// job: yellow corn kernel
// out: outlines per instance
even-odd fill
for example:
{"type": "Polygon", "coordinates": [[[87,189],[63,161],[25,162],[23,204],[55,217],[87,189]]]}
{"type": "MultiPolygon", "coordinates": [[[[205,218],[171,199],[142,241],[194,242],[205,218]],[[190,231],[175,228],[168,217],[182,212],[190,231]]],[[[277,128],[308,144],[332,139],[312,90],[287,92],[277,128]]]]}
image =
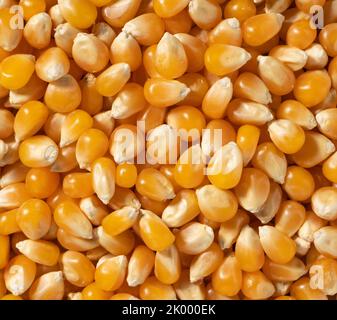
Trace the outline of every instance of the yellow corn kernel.
{"type": "Polygon", "coordinates": [[[50,227],[52,218],[50,209],[48,205],[43,200],[35,199],[31,199],[24,202],[20,207],[17,212],[17,223],[21,230],[29,239],[33,240],[37,240],[41,238],[46,235],[50,227]]]}
{"type": "Polygon", "coordinates": [[[337,227],[331,226],[327,226],[320,229],[314,233],[314,243],[316,248],[319,252],[327,257],[330,257],[336,259],[337,255],[337,248],[335,240],[336,239],[337,231],[337,227]]]}
{"type": "Polygon", "coordinates": [[[152,106],[160,108],[165,108],[173,105],[185,99],[190,92],[190,89],[183,83],[176,80],[169,80],[158,78],[151,78],[146,81],[144,85],[144,94],[145,98],[152,106]]]}
{"type": "Polygon", "coordinates": [[[336,260],[329,258],[321,257],[313,263],[309,270],[310,276],[310,287],[313,289],[320,289],[327,295],[332,295],[336,294],[337,289],[335,280],[337,276],[337,265],[336,260]]]}
{"type": "Polygon", "coordinates": [[[92,226],[90,222],[76,204],[70,201],[64,201],[57,206],[54,211],[54,215],[55,223],[61,228],[72,235],[86,239],[93,239],[93,233],[92,226]]]}
{"type": "Polygon", "coordinates": [[[128,268],[128,273],[126,281],[130,287],[135,287],[144,283],[151,273],[154,265],[155,259],[155,254],[149,249],[146,246],[140,245],[135,248],[132,254],[129,261],[128,268]]]}
{"type": "Polygon", "coordinates": [[[298,300],[326,300],[328,299],[326,295],[320,290],[311,288],[310,283],[310,279],[307,277],[303,277],[298,280],[291,285],[290,291],[291,295],[297,299],[298,300]]]}
{"type": "Polygon", "coordinates": [[[25,104],[20,108],[15,117],[14,123],[14,127],[15,137],[17,141],[21,141],[26,139],[32,136],[38,132],[46,121],[48,117],[49,113],[48,108],[42,103],[38,101],[30,101],[25,104]]]}
{"type": "Polygon", "coordinates": [[[275,227],[280,231],[286,234],[291,237],[298,231],[303,224],[306,218],[306,214],[304,206],[297,202],[292,200],[287,200],[282,203],[275,217],[275,227]]]}
{"type": "Polygon", "coordinates": [[[307,107],[310,108],[318,104],[324,100],[328,94],[331,86],[331,80],[327,72],[323,70],[306,71],[298,77],[294,85],[294,95],[297,100],[307,107]]]}
{"type": "Polygon", "coordinates": [[[50,242],[43,240],[32,240],[26,239],[28,240],[21,241],[16,244],[16,248],[18,249],[20,253],[24,255],[28,258],[36,263],[48,266],[53,266],[57,264],[60,252],[59,248],[54,244],[50,242]]]}
{"type": "Polygon", "coordinates": [[[76,147],[76,158],[79,164],[80,168],[84,169],[89,169],[94,160],[100,157],[104,156],[108,149],[108,139],[104,133],[100,130],[91,128],[82,133],[77,142],[76,147]]]}
{"type": "Polygon", "coordinates": [[[242,272],[239,263],[234,254],[230,254],[224,258],[221,264],[217,269],[212,275],[212,286],[216,292],[216,293],[227,296],[235,296],[240,290],[242,286],[242,272]]]}
{"type": "Polygon", "coordinates": [[[205,156],[199,144],[195,144],[183,152],[180,157],[175,167],[174,172],[174,178],[177,183],[184,188],[194,188],[200,185],[204,179],[205,163],[205,156]]]}
{"type": "Polygon", "coordinates": [[[259,233],[260,239],[263,249],[268,257],[273,261],[277,263],[284,264],[289,262],[295,256],[296,250],[296,246],[294,241],[285,234],[280,231],[274,227],[270,226],[263,226],[259,228],[259,233]]]}
{"type": "Polygon", "coordinates": [[[214,0],[190,0],[188,7],[189,14],[191,18],[196,25],[202,29],[207,30],[211,29],[217,25],[221,20],[222,14],[222,10],[220,5],[214,0]]]}
{"type": "Polygon", "coordinates": [[[29,291],[29,300],[62,300],[64,296],[64,289],[65,291],[63,273],[60,271],[56,271],[54,272],[50,272],[43,275],[36,280],[34,282],[31,287],[29,291]]]}
{"type": "Polygon", "coordinates": [[[87,257],[81,253],[73,251],[66,251],[62,256],[61,260],[62,268],[63,273],[66,280],[72,284],[78,287],[85,287],[94,281],[95,268],[91,261],[87,257]]]}
{"type": "Polygon", "coordinates": [[[23,183],[15,183],[5,187],[0,190],[0,208],[5,209],[14,209],[19,207],[26,201],[31,198],[31,196],[27,189],[25,184],[23,183]]]}
{"type": "Polygon", "coordinates": [[[139,193],[153,200],[158,201],[162,201],[175,198],[174,190],[171,182],[159,171],[155,169],[151,168],[146,168],[148,169],[144,169],[139,173],[136,184],[136,188],[139,193]]]}
{"type": "Polygon", "coordinates": [[[173,234],[163,221],[160,218],[150,211],[146,210],[141,210],[141,215],[139,223],[140,236],[146,245],[152,250],[157,251],[161,251],[169,247],[174,242],[175,238],[173,234]]]}
{"type": "Polygon", "coordinates": [[[257,300],[261,300],[269,298],[274,294],[275,288],[272,282],[260,271],[254,272],[243,272],[242,283],[242,292],[248,299],[257,300]]]}
{"type": "Polygon", "coordinates": [[[336,147],[328,138],[323,135],[316,132],[307,131],[305,134],[305,142],[301,150],[291,156],[292,160],[299,166],[305,168],[309,168],[313,167],[317,165],[326,159],[335,151],[336,147]]]}
{"type": "Polygon", "coordinates": [[[179,251],[189,255],[195,255],[199,254],[209,248],[212,243],[214,239],[214,232],[212,228],[204,224],[196,222],[191,222],[183,227],[177,232],[176,237],[176,245],[179,251]]]}
{"type": "Polygon", "coordinates": [[[105,70],[97,77],[96,82],[96,88],[99,93],[104,96],[108,97],[113,96],[119,92],[129,79],[131,75],[131,70],[129,65],[125,63],[118,63],[111,66],[105,70]]]}
{"type": "Polygon", "coordinates": [[[126,256],[121,255],[113,257],[109,256],[96,267],[95,276],[95,282],[100,289],[107,291],[112,291],[118,289],[122,284],[126,275],[127,269],[128,260],[127,260],[126,256]]]}
{"type": "Polygon", "coordinates": [[[2,174],[0,180],[0,187],[3,188],[12,184],[22,182],[24,181],[29,170],[29,169],[20,162],[16,162],[15,164],[9,165],[4,168],[3,167],[2,174]]]}
{"type": "Polygon", "coordinates": [[[167,79],[172,79],[177,78],[181,76],[186,72],[188,63],[187,54],[186,56],[185,50],[181,42],[174,36],[167,32],[166,32],[158,43],[156,48],[155,57],[154,61],[156,70],[160,73],[160,75],[167,79]]]}
{"type": "Polygon", "coordinates": [[[6,58],[1,62],[0,67],[0,85],[7,89],[11,90],[15,90],[19,89],[23,87],[27,84],[34,72],[35,66],[35,57],[31,55],[25,54],[15,54],[6,58]]]}
{"type": "Polygon", "coordinates": [[[13,209],[15,210],[12,210],[0,213],[0,235],[9,235],[20,231],[20,229],[16,221],[17,209],[13,209]]]}
{"type": "Polygon", "coordinates": [[[104,231],[111,236],[116,236],[127,230],[133,226],[134,225],[138,218],[138,210],[132,207],[125,207],[123,208],[115,211],[110,214],[103,219],[102,224],[104,231]]]}
{"type": "Polygon", "coordinates": [[[272,120],[274,117],[270,109],[265,105],[247,100],[239,99],[233,99],[229,104],[227,108],[227,115],[230,121],[234,124],[239,125],[243,125],[247,124],[252,125],[259,126],[263,125],[272,120]]]}
{"type": "Polygon", "coordinates": [[[0,13],[0,32],[1,36],[0,41],[0,47],[4,50],[8,52],[10,52],[14,50],[19,44],[22,38],[22,28],[16,28],[14,30],[11,26],[12,19],[15,18],[15,14],[11,12],[10,8],[4,7],[2,7],[0,13]]]}
{"type": "Polygon", "coordinates": [[[140,298],[143,300],[176,300],[176,295],[175,291],[171,285],[165,284],[158,280],[153,276],[148,278],[147,278],[144,283],[140,286],[140,298]]]}
{"type": "Polygon", "coordinates": [[[0,256],[0,269],[4,269],[7,265],[9,261],[10,253],[10,241],[9,236],[5,235],[0,235],[0,249],[1,247],[0,256]]]}
{"type": "Polygon", "coordinates": [[[222,190],[213,185],[206,185],[196,190],[196,193],[200,210],[206,219],[217,222],[221,223],[229,220],[233,218],[236,213],[238,208],[238,204],[236,199],[234,195],[231,191],[226,190],[222,190]]]}
{"type": "Polygon", "coordinates": [[[293,90],[295,86],[295,82],[296,78],[292,70],[280,61],[272,56],[260,56],[256,59],[258,60],[258,71],[261,78],[264,82],[271,93],[279,96],[288,94],[293,90]]]}
{"type": "Polygon", "coordinates": [[[233,86],[231,81],[228,77],[224,77],[224,78],[217,80],[210,88],[207,92],[202,102],[202,109],[206,116],[212,119],[219,119],[223,117],[226,113],[226,109],[233,95],[233,86]]]}
{"type": "Polygon", "coordinates": [[[245,49],[238,47],[230,45],[220,44],[214,44],[209,46],[205,53],[205,66],[209,72],[213,73],[218,76],[222,76],[227,75],[239,69],[244,65],[251,59],[251,55],[245,49]]]}
{"type": "Polygon", "coordinates": [[[98,239],[99,244],[109,252],[114,255],[128,255],[133,249],[135,245],[135,237],[133,233],[129,230],[126,231],[118,235],[113,237],[104,232],[103,227],[99,226],[95,231],[95,233],[98,239]]]}
{"type": "Polygon", "coordinates": [[[101,71],[105,68],[108,63],[109,59],[109,51],[107,47],[104,42],[92,34],[78,33],[75,38],[72,48],[72,55],[77,65],[84,70],[91,73],[95,73],[101,71]]]}
{"type": "Polygon", "coordinates": [[[80,105],[81,99],[81,90],[75,78],[72,75],[68,74],[59,79],[48,84],[44,97],[45,102],[49,109],[55,112],[66,113],[70,112],[76,109],[80,105]]]}
{"type": "Polygon", "coordinates": [[[81,1],[83,0],[59,0],[58,3],[60,7],[61,12],[66,21],[75,27],[80,29],[84,29],[88,28],[93,25],[96,19],[97,15],[97,9],[95,5],[91,1],[87,0],[81,1]]]}
{"type": "Polygon", "coordinates": [[[160,40],[163,35],[165,30],[165,26],[163,20],[154,13],[147,13],[140,15],[129,21],[125,24],[122,30],[127,33],[132,35],[137,41],[141,45],[145,46],[149,46],[155,44],[160,40]]]}
{"type": "Polygon", "coordinates": [[[22,255],[17,255],[10,260],[4,271],[4,277],[7,290],[11,292],[13,295],[17,296],[21,295],[27,291],[30,287],[35,279],[36,271],[36,264],[32,261],[22,255]]]}
{"type": "Polygon", "coordinates": [[[213,243],[208,249],[193,258],[192,263],[191,261],[189,280],[192,282],[196,282],[210,275],[218,269],[223,260],[224,256],[222,251],[217,243],[213,243]]]}
{"type": "Polygon", "coordinates": [[[235,256],[240,265],[241,270],[248,272],[255,272],[259,270],[263,265],[265,260],[263,248],[260,241],[259,237],[255,230],[247,225],[242,228],[235,245],[235,256]]]}
{"type": "Polygon", "coordinates": [[[121,163],[123,164],[119,164],[116,168],[116,184],[121,187],[126,188],[131,188],[136,184],[137,178],[138,175],[136,166],[133,164],[125,163],[121,163]]]}
{"type": "Polygon", "coordinates": [[[155,258],[154,271],[156,278],[160,281],[165,284],[172,284],[176,282],[179,278],[181,273],[181,261],[179,253],[175,245],[172,245],[167,248],[163,250],[156,252],[155,258]]]}
{"type": "Polygon", "coordinates": [[[198,204],[198,202],[195,191],[186,189],[187,190],[182,190],[178,192],[176,196],[162,212],[162,219],[168,227],[180,227],[194,219],[198,215],[200,211],[198,204]]]}
{"type": "Polygon", "coordinates": [[[75,236],[70,233],[69,233],[61,228],[58,228],[57,233],[57,240],[61,245],[64,248],[68,250],[78,251],[81,252],[91,250],[96,248],[99,247],[99,242],[95,239],[86,239],[75,236]]]}

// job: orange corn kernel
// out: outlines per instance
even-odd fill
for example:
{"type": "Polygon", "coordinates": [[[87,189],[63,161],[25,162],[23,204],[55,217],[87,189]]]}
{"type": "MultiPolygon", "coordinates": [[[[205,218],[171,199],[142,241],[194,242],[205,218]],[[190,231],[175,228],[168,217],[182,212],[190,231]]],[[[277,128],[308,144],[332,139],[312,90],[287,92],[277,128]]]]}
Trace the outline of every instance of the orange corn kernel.
{"type": "Polygon", "coordinates": [[[147,210],[141,210],[141,216],[139,221],[140,235],[145,244],[152,250],[157,251],[161,251],[169,247],[174,242],[175,238],[173,234],[163,221],[157,216],[153,213],[147,210]]]}
{"type": "Polygon", "coordinates": [[[9,236],[5,235],[0,235],[0,249],[1,247],[0,256],[0,269],[4,269],[7,265],[9,261],[10,253],[10,240],[9,236]]]}
{"type": "Polygon", "coordinates": [[[289,93],[294,89],[295,83],[295,76],[292,70],[280,61],[272,56],[260,56],[257,58],[258,62],[258,68],[259,74],[261,78],[264,82],[271,93],[280,96],[285,95],[289,93]]]}
{"type": "Polygon", "coordinates": [[[143,300],[176,300],[176,295],[175,291],[171,285],[164,284],[153,276],[148,278],[147,278],[144,283],[140,286],[140,298],[143,300]]]}
{"type": "Polygon", "coordinates": [[[76,109],[80,105],[81,99],[81,90],[77,82],[74,77],[68,74],[55,81],[49,83],[46,90],[44,98],[46,104],[48,108],[55,112],[65,113],[70,112],[76,109]]]}
{"type": "Polygon", "coordinates": [[[81,253],[73,251],[67,251],[62,255],[61,262],[63,273],[67,281],[74,285],[78,287],[85,287],[94,281],[95,268],[91,261],[87,257],[81,253]]]}
{"type": "Polygon", "coordinates": [[[256,152],[252,160],[253,166],[263,171],[273,180],[278,183],[283,183],[286,175],[287,167],[287,163],[285,155],[270,142],[266,142],[261,144],[257,147],[256,152]]]}
{"type": "Polygon", "coordinates": [[[135,248],[132,254],[129,261],[128,267],[127,282],[129,286],[134,287],[143,284],[148,277],[151,273],[154,265],[155,259],[155,254],[149,249],[146,246],[140,245],[135,248]]]}
{"type": "Polygon", "coordinates": [[[242,42],[242,31],[241,29],[239,20],[236,18],[230,18],[222,21],[209,32],[208,37],[208,43],[211,44],[219,43],[224,44],[239,46],[241,46],[242,42]]]}
{"type": "Polygon", "coordinates": [[[36,198],[43,199],[48,197],[52,195],[56,190],[59,184],[60,179],[58,173],[51,172],[49,168],[31,168],[27,173],[25,180],[26,187],[29,192],[32,196],[36,198]]]}
{"type": "Polygon", "coordinates": [[[133,187],[136,183],[138,174],[136,166],[133,164],[125,163],[121,163],[123,164],[119,164],[116,168],[116,184],[121,187],[125,188],[129,188],[133,187]]]}
{"type": "Polygon", "coordinates": [[[246,19],[242,26],[243,38],[246,44],[250,46],[256,47],[265,44],[268,40],[272,39],[276,35],[277,35],[281,28],[284,20],[284,16],[280,14],[274,13],[267,13],[265,14],[261,14],[250,17],[246,19]],[[267,27],[268,32],[265,31],[267,27]]]}
{"type": "Polygon", "coordinates": [[[75,27],[81,29],[85,29],[93,25],[96,19],[97,15],[97,10],[95,6],[91,1],[87,0],[82,1],[80,0],[62,0],[57,3],[61,6],[60,7],[61,12],[66,21],[75,27]]]}
{"type": "Polygon", "coordinates": [[[324,188],[317,189],[313,195],[312,194],[311,202],[311,206],[313,211],[321,218],[325,220],[332,221],[336,219],[337,219],[337,210],[336,206],[335,201],[337,194],[337,188],[333,187],[322,187],[324,188]]]}
{"type": "Polygon", "coordinates": [[[226,190],[222,190],[213,185],[206,185],[196,190],[196,193],[200,210],[206,219],[217,222],[224,222],[229,220],[233,218],[236,213],[238,208],[238,204],[236,199],[234,195],[231,191],[226,190]]]}
{"type": "Polygon", "coordinates": [[[254,272],[244,272],[242,279],[242,292],[248,299],[257,300],[263,300],[271,297],[275,293],[275,288],[272,282],[260,271],[254,272]]]}
{"type": "Polygon", "coordinates": [[[233,99],[229,104],[227,108],[227,115],[230,121],[234,124],[239,125],[243,125],[248,124],[250,125],[261,126],[274,119],[274,117],[270,109],[265,105],[247,100],[239,99],[233,99]]]}
{"type": "Polygon", "coordinates": [[[29,296],[30,300],[62,300],[64,296],[64,280],[63,275],[61,271],[57,271],[55,272],[50,272],[43,275],[41,277],[34,281],[29,291],[29,296]]]}
{"type": "Polygon", "coordinates": [[[181,272],[181,259],[178,251],[176,246],[172,245],[167,248],[163,250],[156,252],[155,259],[154,269],[154,273],[157,279],[163,283],[169,285],[175,283],[179,279],[181,272]]]}
{"type": "Polygon", "coordinates": [[[207,116],[212,119],[221,119],[226,114],[226,110],[229,103],[232,98],[233,94],[233,86],[231,81],[228,77],[224,77],[224,78],[217,80],[209,89],[203,99],[202,104],[202,110],[205,114],[207,116]]]}
{"type": "Polygon", "coordinates": [[[104,156],[108,149],[109,142],[107,137],[101,130],[91,128],[82,133],[77,142],[76,147],[76,158],[79,164],[80,168],[85,169],[89,169],[94,160],[100,157],[104,156]]]}
{"type": "Polygon", "coordinates": [[[241,179],[239,183],[234,190],[236,195],[238,199],[239,204],[246,210],[254,213],[259,211],[262,207],[266,201],[268,197],[270,189],[270,182],[266,174],[264,174],[261,170],[253,168],[244,168],[242,174],[241,179]]]}
{"type": "Polygon", "coordinates": [[[126,275],[128,261],[125,255],[115,256],[116,257],[109,256],[96,267],[95,276],[95,281],[98,287],[103,290],[108,291],[112,291],[118,289],[122,284],[126,275]]]}
{"type": "Polygon", "coordinates": [[[133,226],[136,222],[138,218],[138,210],[132,207],[124,207],[124,208],[117,210],[113,212],[107,216],[102,220],[102,225],[104,230],[107,234],[111,236],[115,236],[127,230],[133,226]]]}
{"type": "Polygon", "coordinates": [[[287,174],[284,181],[283,188],[288,195],[292,200],[299,201],[304,201],[310,198],[314,192],[315,188],[315,184],[314,179],[309,171],[303,168],[295,166],[290,166],[292,167],[288,167],[287,174]]]}
{"type": "Polygon", "coordinates": [[[322,171],[325,178],[334,183],[337,183],[337,153],[335,152],[332,156],[325,161],[322,166],[322,171]]]}
{"type": "Polygon", "coordinates": [[[291,285],[290,291],[291,295],[297,299],[298,300],[325,300],[329,299],[327,297],[321,290],[317,289],[312,289],[310,285],[310,279],[307,277],[303,277],[291,285]]]}
{"type": "Polygon", "coordinates": [[[200,210],[199,208],[196,194],[194,190],[185,189],[178,192],[176,196],[165,208],[162,212],[162,219],[168,227],[180,227],[193,219],[199,214],[200,210]]]}
{"type": "Polygon", "coordinates": [[[64,201],[59,204],[55,209],[54,214],[55,223],[61,228],[72,235],[86,239],[93,239],[93,233],[92,226],[90,222],[84,214],[76,204],[70,201],[64,201]]]}
{"type": "Polygon", "coordinates": [[[176,237],[176,245],[179,251],[186,254],[191,255],[195,255],[199,254],[209,248],[212,243],[214,239],[214,232],[212,228],[204,224],[196,222],[191,222],[183,227],[177,232],[176,237]]]}
{"type": "Polygon", "coordinates": [[[261,243],[264,250],[267,256],[273,261],[277,263],[284,264],[288,262],[295,256],[296,250],[296,246],[294,241],[285,234],[280,231],[274,227],[270,226],[263,226],[259,228],[259,234],[261,243]]]}
{"type": "Polygon", "coordinates": [[[334,295],[337,290],[336,284],[335,280],[337,276],[337,265],[336,260],[329,258],[321,257],[314,262],[311,266],[309,271],[310,275],[310,287],[313,289],[319,289],[323,291],[327,295],[334,295]]]}
{"type": "Polygon", "coordinates": [[[334,48],[336,41],[336,35],[337,25],[336,23],[326,24],[325,26],[320,33],[319,38],[319,40],[321,44],[324,48],[326,52],[329,56],[333,57],[337,56],[337,51],[335,47],[334,48]]]}
{"type": "Polygon", "coordinates": [[[223,261],[216,271],[212,275],[212,286],[216,292],[216,293],[227,296],[235,296],[240,290],[242,286],[242,272],[238,261],[234,254],[231,254],[225,257],[223,261]]]}
{"type": "Polygon", "coordinates": [[[278,264],[267,258],[264,264],[262,269],[264,273],[270,280],[275,281],[287,282],[292,281],[296,281],[307,272],[306,266],[299,258],[295,257],[289,262],[285,264],[278,264]]]}
{"type": "Polygon", "coordinates": [[[38,132],[46,121],[49,115],[48,108],[42,103],[38,101],[30,101],[22,106],[17,113],[15,117],[14,123],[14,127],[15,137],[19,142],[27,138],[32,136],[38,132]]]}
{"type": "Polygon", "coordinates": [[[336,244],[334,240],[337,234],[337,227],[331,226],[327,226],[320,229],[314,233],[314,243],[316,248],[319,252],[327,257],[331,257],[335,259],[336,259],[337,255],[337,248],[336,244]]]}
{"type": "Polygon", "coordinates": [[[167,79],[172,79],[177,78],[181,76],[186,72],[188,64],[188,60],[183,44],[174,36],[167,32],[166,32],[158,43],[155,54],[154,61],[155,66],[156,70],[160,73],[160,75],[167,79]]]}
{"type": "Polygon", "coordinates": [[[219,4],[214,0],[190,0],[188,7],[189,14],[194,23],[199,27],[204,30],[208,30],[214,27],[221,21],[222,15],[222,10],[219,4]]]}
{"type": "Polygon", "coordinates": [[[35,66],[35,57],[31,55],[25,54],[14,54],[4,59],[0,64],[0,85],[10,90],[15,90],[19,89],[23,87],[27,84],[34,72],[35,66]]]}
{"type": "Polygon", "coordinates": [[[15,183],[5,187],[0,190],[0,208],[5,209],[14,209],[19,207],[26,201],[31,198],[31,196],[27,189],[25,184],[23,183],[15,183]]]}
{"type": "Polygon", "coordinates": [[[227,75],[239,69],[244,65],[251,59],[251,55],[244,49],[236,46],[221,44],[214,44],[209,46],[205,53],[205,66],[209,72],[216,74],[214,75],[222,76],[227,75]]]}
{"type": "Polygon", "coordinates": [[[224,13],[225,18],[230,18],[234,17],[238,19],[241,23],[248,19],[249,18],[255,15],[257,10],[253,0],[232,0],[225,4],[224,13]]]}
{"type": "Polygon", "coordinates": [[[14,50],[19,44],[22,38],[22,28],[14,28],[16,29],[11,28],[11,23],[13,16],[14,18],[14,13],[11,13],[11,12],[10,8],[2,8],[0,14],[0,18],[1,24],[0,31],[1,35],[0,46],[3,50],[10,52],[14,50]]]}
{"type": "Polygon", "coordinates": [[[92,282],[92,283],[88,285],[82,290],[82,294],[83,300],[107,300],[111,297],[113,293],[108,291],[105,291],[99,288],[96,282],[92,282]]]}
{"type": "Polygon", "coordinates": [[[76,172],[75,173],[71,173],[65,176],[63,180],[63,191],[65,195],[70,197],[73,198],[80,198],[87,197],[93,195],[94,191],[92,184],[92,173],[88,173],[76,172]]]}
{"type": "Polygon", "coordinates": [[[309,108],[314,106],[318,104],[324,100],[328,94],[331,86],[331,81],[329,76],[326,71],[318,70],[313,71],[308,71],[300,75],[296,80],[294,88],[294,95],[297,100],[309,108]]]}
{"type": "Polygon", "coordinates": [[[337,108],[329,108],[321,111],[316,114],[316,119],[317,121],[319,131],[329,138],[334,139],[336,140],[337,136],[337,131],[334,124],[337,118],[337,108]]]}
{"type": "Polygon", "coordinates": [[[241,270],[248,272],[255,272],[259,270],[263,266],[265,259],[264,255],[264,251],[260,241],[259,236],[254,229],[248,226],[244,226],[241,231],[236,242],[235,249],[235,256],[240,265],[241,270]]]}
{"type": "Polygon", "coordinates": [[[176,80],[169,80],[157,78],[153,78],[147,80],[144,85],[144,95],[146,100],[153,106],[159,108],[165,108],[173,105],[185,99],[190,92],[190,89],[183,83],[176,80]]]}
{"type": "Polygon", "coordinates": [[[0,235],[9,235],[18,232],[20,232],[20,229],[16,221],[17,209],[13,209],[15,210],[12,210],[0,213],[0,235]]]}
{"type": "Polygon", "coordinates": [[[304,168],[309,168],[313,167],[317,165],[329,157],[336,149],[335,145],[325,136],[316,132],[307,131],[305,135],[305,142],[301,150],[294,154],[291,157],[296,164],[304,168]]]}
{"type": "Polygon", "coordinates": [[[22,295],[24,293],[29,289],[33,282],[35,278],[36,272],[36,265],[34,262],[22,255],[18,255],[10,260],[4,271],[4,278],[6,285],[7,290],[16,296],[22,295]]]}
{"type": "Polygon", "coordinates": [[[280,231],[286,234],[291,237],[298,231],[303,224],[306,218],[306,214],[304,206],[297,202],[292,200],[287,200],[282,203],[275,217],[275,227],[280,231]]]}
{"type": "Polygon", "coordinates": [[[136,17],[133,19],[128,21],[124,26],[122,30],[131,35],[135,38],[140,45],[149,46],[157,43],[163,35],[165,30],[165,26],[163,20],[154,13],[146,13],[136,17]]]}
{"type": "Polygon", "coordinates": [[[33,240],[37,240],[41,238],[46,235],[50,227],[51,223],[51,212],[49,207],[43,200],[35,199],[31,199],[24,202],[20,207],[17,212],[17,223],[21,230],[29,239],[33,240]]]}
{"type": "Polygon", "coordinates": [[[292,23],[287,32],[286,39],[287,44],[291,46],[296,47],[300,49],[305,49],[309,47],[314,41],[317,35],[317,33],[316,29],[312,27],[309,20],[300,20],[293,23],[292,23]]]}

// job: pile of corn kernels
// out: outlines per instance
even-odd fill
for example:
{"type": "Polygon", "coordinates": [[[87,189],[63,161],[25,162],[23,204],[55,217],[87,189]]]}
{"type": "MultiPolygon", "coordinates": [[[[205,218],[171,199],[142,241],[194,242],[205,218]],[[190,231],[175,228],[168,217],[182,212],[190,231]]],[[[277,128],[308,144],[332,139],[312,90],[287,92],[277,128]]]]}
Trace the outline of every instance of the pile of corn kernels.
{"type": "Polygon", "coordinates": [[[0,0],[0,300],[92,300],[175,299],[222,300],[235,299],[320,300],[337,298],[337,0],[0,0]],[[179,130],[194,134],[177,136],[179,130]]]}

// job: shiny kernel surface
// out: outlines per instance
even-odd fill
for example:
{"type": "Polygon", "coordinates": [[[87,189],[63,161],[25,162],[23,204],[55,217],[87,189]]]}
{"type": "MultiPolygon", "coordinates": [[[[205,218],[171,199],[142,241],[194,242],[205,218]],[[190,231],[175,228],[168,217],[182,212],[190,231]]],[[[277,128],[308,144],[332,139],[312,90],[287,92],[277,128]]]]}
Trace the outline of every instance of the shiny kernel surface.
{"type": "Polygon", "coordinates": [[[337,6],[335,0],[16,0],[2,0],[0,4],[0,300],[336,300],[337,288],[337,6]],[[312,6],[323,6],[324,20],[321,26],[314,26],[310,18],[312,6]],[[14,17],[12,5],[22,6],[22,17],[14,17]],[[19,27],[13,29],[13,16],[19,27]]]}

